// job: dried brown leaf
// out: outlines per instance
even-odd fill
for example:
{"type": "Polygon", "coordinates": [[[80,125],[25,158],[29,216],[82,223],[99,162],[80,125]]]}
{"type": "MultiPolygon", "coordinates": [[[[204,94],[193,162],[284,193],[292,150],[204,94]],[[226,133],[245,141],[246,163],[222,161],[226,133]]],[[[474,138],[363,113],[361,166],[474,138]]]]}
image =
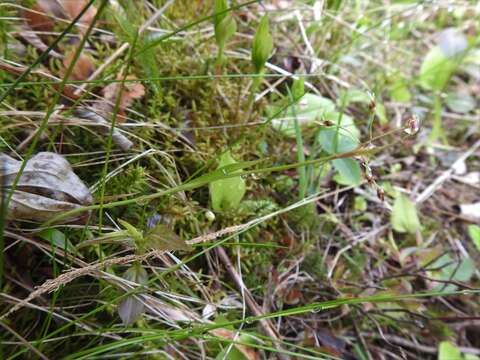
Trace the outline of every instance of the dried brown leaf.
{"type": "Polygon", "coordinates": [[[47,15],[45,11],[40,4],[36,4],[31,10],[27,10],[27,9],[23,11],[23,16],[26,21],[28,25],[32,30],[48,32],[53,30],[55,23],[51,17],[47,15]]]}
{"type": "MultiPolygon", "coordinates": [[[[7,217],[11,219],[23,220],[46,221],[54,215],[92,203],[92,197],[89,190],[73,171],[68,161],[60,155],[49,152],[41,152],[28,160],[9,204],[7,217]]],[[[12,185],[20,169],[22,163],[0,152],[0,179],[7,188],[12,185]]]]}
{"type": "MultiPolygon", "coordinates": [[[[260,357],[258,353],[254,350],[244,345],[240,344],[234,344],[235,348],[242,353],[242,354],[246,359],[251,360],[256,360],[260,359],[260,357]]],[[[230,340],[234,340],[236,332],[234,331],[223,328],[217,328],[219,329],[214,329],[209,332],[216,336],[224,338],[230,340]]]]}
{"type": "MultiPolygon", "coordinates": [[[[78,16],[83,9],[89,2],[85,0],[58,0],[67,15],[71,20],[78,16]]],[[[90,6],[81,18],[80,17],[79,23],[87,26],[91,24],[97,12],[97,10],[94,6],[90,6]]]]}
{"type": "MultiPolygon", "coordinates": [[[[126,118],[125,115],[125,110],[132,104],[135,99],[138,99],[144,96],[145,92],[144,86],[140,83],[134,82],[125,82],[124,87],[121,93],[121,96],[119,104],[118,119],[116,119],[120,122],[124,122],[126,118]]],[[[115,104],[118,96],[120,95],[121,84],[120,82],[116,82],[108,85],[102,90],[103,95],[107,102],[111,104],[115,104]]],[[[126,80],[134,80],[137,78],[131,75],[126,77],[126,80]]],[[[113,109],[113,105],[109,105],[108,109],[103,109],[110,113],[113,109]]],[[[116,78],[119,80],[121,78],[116,78]]]]}
{"type": "MultiPolygon", "coordinates": [[[[94,72],[95,66],[93,60],[88,54],[82,53],[77,60],[73,69],[69,77],[70,80],[84,80],[88,79],[90,75],[94,72]]],[[[65,72],[72,62],[76,52],[76,48],[72,48],[71,50],[66,53],[63,62],[64,69],[63,72],[65,72]]]]}

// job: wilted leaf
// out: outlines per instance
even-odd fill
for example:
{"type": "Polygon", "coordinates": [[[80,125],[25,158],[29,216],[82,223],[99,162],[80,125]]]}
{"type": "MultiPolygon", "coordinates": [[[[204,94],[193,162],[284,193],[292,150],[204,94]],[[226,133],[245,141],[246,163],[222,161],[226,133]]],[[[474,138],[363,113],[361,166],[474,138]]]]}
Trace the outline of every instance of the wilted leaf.
{"type": "MultiPolygon", "coordinates": [[[[79,208],[83,205],[88,205],[92,203],[92,197],[89,190],[74,173],[68,161],[58,154],[47,152],[42,152],[32,157],[27,163],[9,204],[7,217],[11,219],[45,221],[58,214],[73,209],[79,208]]],[[[7,188],[12,185],[22,163],[4,154],[0,154],[0,178],[7,188]]]]}
{"type": "Polygon", "coordinates": [[[471,224],[473,225],[471,225],[468,226],[468,231],[469,235],[476,247],[479,252],[480,252],[480,226],[471,224]]]}
{"type": "Polygon", "coordinates": [[[261,72],[270,56],[273,48],[273,40],[269,32],[269,25],[268,18],[265,14],[261,20],[253,40],[252,53],[252,61],[254,65],[255,69],[257,73],[261,72]]]}
{"type": "MultiPolygon", "coordinates": [[[[124,324],[128,325],[132,323],[143,313],[145,308],[143,303],[140,299],[133,295],[130,295],[120,303],[118,307],[118,312],[124,324]]],[[[127,270],[123,276],[127,280],[140,284],[145,284],[148,280],[148,275],[144,268],[138,263],[135,263],[127,270]]]]}
{"type": "Polygon", "coordinates": [[[133,296],[129,296],[121,302],[118,307],[118,313],[124,325],[129,325],[136,321],[137,318],[144,312],[145,306],[140,300],[133,296]]]}
{"type": "MultiPolygon", "coordinates": [[[[240,203],[245,193],[246,189],[245,180],[240,177],[231,177],[233,178],[228,178],[211,182],[209,186],[210,192],[210,196],[213,210],[217,212],[224,211],[236,208],[240,203]]],[[[218,170],[222,170],[223,167],[237,163],[228,151],[221,156],[218,170]]],[[[236,170],[230,173],[236,173],[242,170],[236,170]]]]}
{"type": "Polygon", "coordinates": [[[460,350],[454,345],[448,342],[444,341],[439,344],[438,353],[438,360],[463,360],[462,357],[460,350]]]}
{"type": "Polygon", "coordinates": [[[391,222],[394,230],[398,232],[404,233],[406,232],[411,233],[415,233],[421,227],[420,223],[415,206],[407,197],[402,194],[400,194],[395,200],[392,211],[391,218],[391,222]]]}
{"type": "Polygon", "coordinates": [[[192,250],[191,246],[185,243],[186,242],[182,239],[166,225],[160,223],[148,231],[147,232],[144,237],[145,243],[147,247],[165,251],[182,250],[192,250]]]}

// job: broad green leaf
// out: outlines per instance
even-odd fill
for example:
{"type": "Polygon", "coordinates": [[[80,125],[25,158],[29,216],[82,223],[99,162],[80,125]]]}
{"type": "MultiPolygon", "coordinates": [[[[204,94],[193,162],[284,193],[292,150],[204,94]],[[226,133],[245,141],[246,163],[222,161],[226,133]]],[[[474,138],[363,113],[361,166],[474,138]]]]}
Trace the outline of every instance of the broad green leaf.
{"type": "Polygon", "coordinates": [[[469,235],[477,249],[480,253],[480,226],[471,224],[473,225],[471,225],[468,226],[468,231],[469,235]]]}
{"type": "Polygon", "coordinates": [[[391,222],[394,230],[398,232],[403,233],[407,232],[412,234],[416,232],[421,227],[420,223],[415,206],[407,197],[402,194],[400,194],[395,200],[392,211],[391,218],[391,222]]]}
{"type": "Polygon", "coordinates": [[[342,185],[354,185],[356,186],[360,184],[361,176],[361,170],[358,162],[351,158],[343,158],[339,159],[336,159],[332,161],[333,166],[338,172],[340,176],[342,185]]]}
{"type": "Polygon", "coordinates": [[[421,66],[419,77],[420,84],[425,88],[438,91],[444,89],[457,66],[457,63],[452,59],[447,57],[438,46],[434,46],[426,56],[421,66]]]}
{"type": "Polygon", "coordinates": [[[407,103],[411,101],[411,94],[405,82],[402,78],[398,77],[393,83],[390,87],[390,96],[393,101],[403,103],[407,103]]]}
{"type": "Polygon", "coordinates": [[[346,97],[346,104],[355,103],[365,103],[367,104],[371,102],[371,98],[367,92],[359,89],[349,89],[345,95],[346,97]]]}
{"type": "Polygon", "coordinates": [[[454,345],[449,342],[444,341],[439,344],[438,353],[438,360],[463,360],[462,357],[460,350],[454,345]]]}
{"type": "MultiPolygon", "coordinates": [[[[453,259],[449,254],[445,254],[429,265],[429,268],[439,270],[430,271],[429,276],[435,279],[445,281],[454,280],[452,281],[469,282],[476,269],[474,261],[469,257],[458,260],[453,259]]],[[[439,283],[433,288],[437,291],[442,291],[447,292],[456,290],[457,286],[453,284],[449,284],[445,286],[445,284],[439,283]]]]}
{"type": "MultiPolygon", "coordinates": [[[[234,209],[239,205],[245,193],[246,189],[245,180],[239,176],[215,181],[211,182],[209,187],[210,191],[210,195],[213,211],[219,212],[234,209]]],[[[217,170],[221,171],[225,171],[229,166],[237,163],[228,151],[221,156],[219,166],[217,170]]],[[[241,171],[239,170],[241,169],[233,171],[233,173],[241,171]]]]}
{"type": "Polygon", "coordinates": [[[464,354],[464,360],[480,360],[480,357],[477,356],[472,354],[464,354]]]}
{"type": "Polygon", "coordinates": [[[334,123],[334,126],[326,127],[321,129],[318,136],[319,136],[318,140],[323,149],[330,154],[334,154],[343,153],[355,150],[358,146],[360,142],[359,139],[360,133],[353,120],[350,116],[338,113],[332,113],[330,120],[334,123]]]}
{"type": "MultiPolygon", "coordinates": [[[[335,111],[335,104],[329,99],[313,94],[307,93],[296,103],[287,108],[282,116],[273,119],[272,126],[286,135],[295,139],[295,132],[294,119],[296,118],[300,126],[305,126],[310,124],[317,120],[322,120],[326,118],[330,119],[335,111]]],[[[278,112],[278,107],[272,107],[270,110],[274,112],[278,112]]]]}
{"type": "Polygon", "coordinates": [[[158,224],[146,233],[144,237],[146,247],[164,251],[183,250],[191,250],[192,248],[165,224],[158,224]]]}
{"type": "Polygon", "coordinates": [[[445,100],[447,105],[449,109],[457,113],[461,113],[462,114],[467,113],[475,109],[476,105],[476,102],[474,98],[468,94],[456,93],[449,93],[445,100]]]}
{"type": "Polygon", "coordinates": [[[45,229],[39,233],[39,236],[43,239],[50,242],[51,244],[60,249],[65,250],[68,252],[72,253],[76,251],[75,247],[72,244],[65,236],[62,232],[56,229],[45,229]]]}
{"type": "Polygon", "coordinates": [[[367,202],[364,197],[360,196],[356,196],[354,200],[354,209],[357,211],[363,212],[367,210],[367,202]]]}
{"type": "Polygon", "coordinates": [[[269,32],[269,25],[268,18],[265,14],[261,19],[255,35],[253,40],[252,53],[252,61],[254,65],[256,72],[259,73],[263,70],[265,64],[269,58],[273,49],[273,40],[269,32]]]}

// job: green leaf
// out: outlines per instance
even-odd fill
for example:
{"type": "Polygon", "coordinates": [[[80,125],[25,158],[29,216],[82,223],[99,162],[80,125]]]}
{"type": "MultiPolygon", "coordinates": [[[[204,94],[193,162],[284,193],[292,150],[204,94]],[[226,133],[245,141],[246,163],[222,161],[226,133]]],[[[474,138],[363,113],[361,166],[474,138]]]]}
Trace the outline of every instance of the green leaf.
{"type": "Polygon", "coordinates": [[[383,104],[379,103],[377,103],[375,109],[375,113],[379,120],[381,125],[386,125],[388,122],[385,106],[383,104]]]}
{"type": "Polygon", "coordinates": [[[304,84],[304,80],[302,77],[301,79],[295,80],[294,81],[292,85],[292,89],[291,90],[294,101],[295,100],[301,99],[304,95],[305,93],[304,84]]]}
{"type": "MultiPolygon", "coordinates": [[[[210,195],[213,211],[219,212],[234,209],[239,205],[245,193],[246,189],[245,181],[240,176],[214,181],[209,184],[210,195]]],[[[233,165],[238,164],[231,155],[229,151],[226,151],[220,158],[219,168],[216,170],[223,171],[233,165]]],[[[239,172],[241,169],[233,171],[233,173],[239,172]]]]}
{"type": "Polygon", "coordinates": [[[147,247],[165,251],[182,250],[192,250],[192,247],[183,240],[165,224],[158,224],[144,235],[145,244],[147,247]]]}
{"type": "Polygon", "coordinates": [[[420,223],[415,206],[407,197],[402,194],[400,194],[395,200],[392,211],[391,218],[391,222],[394,230],[401,233],[414,233],[421,227],[420,223]]]}
{"type": "MultiPolygon", "coordinates": [[[[476,269],[474,261],[469,256],[459,261],[454,259],[449,254],[445,254],[428,266],[432,269],[439,269],[437,270],[429,271],[428,275],[434,279],[445,281],[451,280],[461,282],[468,282],[473,275],[476,269]]],[[[445,284],[439,283],[433,287],[437,291],[447,292],[456,290],[457,286],[453,284],[448,284],[446,287],[445,284]]]]}
{"type": "Polygon", "coordinates": [[[219,56],[221,56],[226,43],[235,33],[237,28],[236,22],[232,15],[228,12],[223,12],[228,9],[228,5],[226,0],[215,0],[214,6],[214,10],[215,16],[213,17],[214,23],[214,29],[216,42],[219,47],[219,56]]]}
{"type": "Polygon", "coordinates": [[[367,210],[367,202],[364,197],[360,196],[356,196],[354,200],[354,209],[357,211],[363,212],[367,210]]]}
{"type": "Polygon", "coordinates": [[[73,254],[76,250],[72,243],[68,240],[62,232],[56,229],[45,229],[39,233],[40,238],[50,242],[50,244],[60,249],[65,250],[73,254]]]}
{"type": "Polygon", "coordinates": [[[357,186],[360,184],[361,176],[361,170],[358,162],[351,158],[342,158],[340,159],[336,159],[332,161],[333,166],[338,172],[340,176],[340,181],[342,185],[353,185],[357,186]]]}
{"type": "Polygon", "coordinates": [[[135,242],[136,246],[140,248],[143,246],[144,241],[142,232],[137,230],[134,226],[128,223],[128,222],[121,219],[117,219],[118,222],[124,227],[135,242]]]}
{"type": "Polygon", "coordinates": [[[449,93],[445,100],[447,105],[449,109],[457,113],[465,114],[475,109],[476,103],[474,98],[468,94],[456,93],[449,93]]]}
{"type": "Polygon", "coordinates": [[[479,252],[480,252],[480,226],[471,224],[473,225],[471,225],[468,226],[468,233],[474,244],[479,252]]]}
{"type": "Polygon", "coordinates": [[[457,64],[454,60],[447,57],[438,46],[434,46],[426,56],[421,66],[419,77],[420,84],[425,88],[438,91],[444,89],[457,66],[457,64]]]}
{"type": "Polygon", "coordinates": [[[265,64],[269,58],[273,49],[273,40],[269,32],[269,24],[267,15],[262,17],[253,40],[252,53],[252,61],[254,65],[256,72],[259,73],[263,70],[265,64]]]}
{"type": "Polygon", "coordinates": [[[358,89],[349,89],[345,95],[346,97],[346,104],[355,103],[363,103],[367,104],[371,102],[371,98],[368,93],[362,90],[358,89]]]}
{"type": "Polygon", "coordinates": [[[454,345],[449,342],[444,341],[439,344],[438,353],[438,360],[463,360],[462,357],[460,350],[454,345]]]}
{"type": "Polygon", "coordinates": [[[359,139],[360,133],[353,120],[350,116],[338,113],[332,113],[330,119],[335,125],[330,127],[326,127],[321,129],[318,136],[319,136],[318,140],[323,149],[330,154],[337,154],[352,151],[357,148],[360,142],[359,139]],[[339,127],[335,126],[339,124],[339,127]]]}
{"type": "Polygon", "coordinates": [[[407,103],[411,101],[411,94],[405,82],[401,77],[397,77],[395,81],[393,83],[390,88],[390,96],[393,101],[403,103],[407,103]]]}
{"type": "Polygon", "coordinates": [[[221,22],[228,14],[227,9],[228,9],[228,5],[227,0],[215,0],[214,3],[214,14],[213,18],[214,26],[217,27],[221,22]]]}
{"type": "MultiPolygon", "coordinates": [[[[295,129],[295,118],[297,119],[300,126],[305,126],[310,124],[317,120],[322,120],[327,117],[331,117],[331,114],[335,112],[335,105],[331,100],[314,94],[306,93],[298,102],[287,107],[283,116],[273,119],[271,126],[280,131],[284,134],[289,137],[295,138],[296,134],[295,129]]],[[[280,107],[276,106],[268,109],[274,113],[278,112],[279,108],[280,107]]]]}

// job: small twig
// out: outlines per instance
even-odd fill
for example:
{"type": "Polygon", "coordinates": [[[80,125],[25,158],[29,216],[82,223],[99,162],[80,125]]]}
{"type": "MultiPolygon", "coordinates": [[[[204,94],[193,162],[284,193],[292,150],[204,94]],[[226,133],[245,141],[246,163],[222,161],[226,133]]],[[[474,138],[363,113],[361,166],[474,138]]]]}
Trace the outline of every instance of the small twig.
{"type": "Polygon", "coordinates": [[[14,335],[15,337],[19,339],[21,343],[25,345],[25,346],[39,357],[44,360],[49,360],[49,358],[42,353],[37,349],[28,341],[14,330],[11,328],[6,324],[1,321],[0,322],[0,326],[1,326],[6,330],[14,335]]]}
{"type": "MultiPolygon", "coordinates": [[[[220,246],[216,248],[217,254],[224,265],[227,271],[232,278],[239,289],[239,290],[244,292],[246,302],[249,308],[253,315],[258,317],[264,315],[259,305],[257,304],[248,288],[246,288],[241,277],[235,269],[231,261],[225,251],[223,247],[220,246]]],[[[273,340],[273,344],[277,350],[283,351],[283,350],[278,342],[279,338],[279,334],[278,333],[269,319],[260,319],[260,324],[263,328],[266,334],[273,340]]],[[[280,359],[289,359],[289,357],[282,354],[278,354],[280,359]]]]}
{"type": "Polygon", "coordinates": [[[476,150],[480,148],[480,140],[479,140],[465,152],[451,165],[449,169],[443,172],[440,176],[436,178],[434,182],[431,184],[416,198],[415,203],[420,204],[432,196],[437,189],[447,180],[452,176],[454,172],[456,167],[463,162],[469,157],[476,152],[476,150]]]}
{"type": "MultiPolygon", "coordinates": [[[[383,339],[384,341],[394,343],[398,345],[406,347],[425,353],[432,354],[436,354],[438,351],[437,347],[425,345],[408,340],[399,336],[384,334],[383,335],[372,333],[363,333],[363,335],[367,337],[379,339],[383,339]]],[[[480,349],[459,346],[458,349],[464,353],[476,355],[480,355],[480,349]]]]}

